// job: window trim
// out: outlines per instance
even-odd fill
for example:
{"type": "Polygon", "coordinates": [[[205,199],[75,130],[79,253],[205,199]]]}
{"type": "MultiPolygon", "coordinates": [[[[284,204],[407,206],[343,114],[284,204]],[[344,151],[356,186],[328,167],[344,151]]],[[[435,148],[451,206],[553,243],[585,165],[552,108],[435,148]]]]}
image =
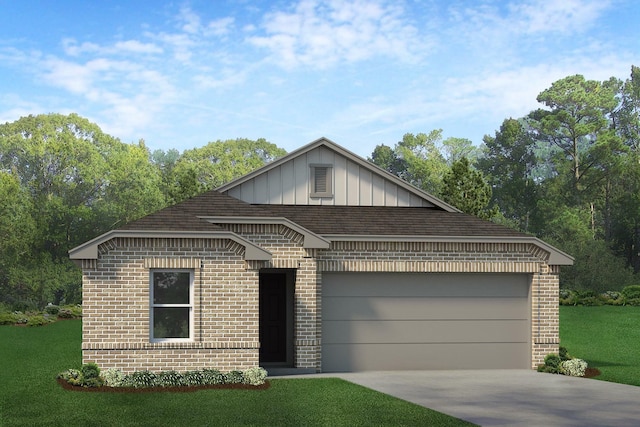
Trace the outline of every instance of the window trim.
{"type": "Polygon", "coordinates": [[[174,269],[158,268],[149,270],[149,340],[154,343],[165,342],[190,342],[194,341],[194,310],[194,269],[174,269]],[[189,304],[154,304],[154,274],[157,273],[189,273],[189,304]],[[163,307],[174,308],[189,308],[189,338],[154,338],[154,309],[163,307]]]}
{"type": "Polygon", "coordinates": [[[315,198],[333,198],[333,165],[329,164],[310,164],[310,197],[315,198]],[[322,192],[316,191],[316,170],[322,168],[326,169],[326,173],[325,177],[326,181],[326,191],[322,192]]]}

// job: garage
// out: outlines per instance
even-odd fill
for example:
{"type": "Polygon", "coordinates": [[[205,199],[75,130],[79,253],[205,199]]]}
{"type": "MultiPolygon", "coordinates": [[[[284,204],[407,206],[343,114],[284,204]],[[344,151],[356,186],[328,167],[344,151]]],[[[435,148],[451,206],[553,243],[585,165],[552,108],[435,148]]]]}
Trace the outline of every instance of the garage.
{"type": "Polygon", "coordinates": [[[530,287],[530,274],[451,273],[324,273],[322,277],[322,372],[341,372],[374,370],[465,369],[529,369],[531,364],[529,291],[530,287]]]}

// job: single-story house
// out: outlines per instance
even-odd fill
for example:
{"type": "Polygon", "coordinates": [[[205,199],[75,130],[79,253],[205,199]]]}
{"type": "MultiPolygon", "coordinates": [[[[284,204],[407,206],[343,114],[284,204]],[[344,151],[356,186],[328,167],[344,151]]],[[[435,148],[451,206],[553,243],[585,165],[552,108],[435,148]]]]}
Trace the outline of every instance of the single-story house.
{"type": "Polygon", "coordinates": [[[245,369],[251,367],[286,368],[301,372],[383,370],[533,368],[549,353],[559,351],[558,267],[572,264],[573,258],[535,237],[468,215],[437,198],[410,185],[324,137],[223,186],[161,210],[102,235],[71,250],[69,255],[83,270],[83,361],[126,371],[139,370],[245,369]]]}

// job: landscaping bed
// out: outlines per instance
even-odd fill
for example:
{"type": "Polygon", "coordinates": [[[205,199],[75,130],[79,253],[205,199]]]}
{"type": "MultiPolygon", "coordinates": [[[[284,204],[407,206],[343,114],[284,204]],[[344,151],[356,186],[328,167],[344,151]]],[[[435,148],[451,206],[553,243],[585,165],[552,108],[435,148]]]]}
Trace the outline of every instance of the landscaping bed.
{"type": "Polygon", "coordinates": [[[82,392],[124,393],[137,393],[160,392],[195,392],[201,390],[267,390],[270,386],[270,381],[265,381],[262,385],[239,384],[215,384],[192,386],[173,386],[163,387],[159,386],[142,388],[130,387],[112,387],[106,386],[90,387],[86,387],[70,384],[62,378],[58,378],[57,381],[60,386],[67,390],[82,392]]]}

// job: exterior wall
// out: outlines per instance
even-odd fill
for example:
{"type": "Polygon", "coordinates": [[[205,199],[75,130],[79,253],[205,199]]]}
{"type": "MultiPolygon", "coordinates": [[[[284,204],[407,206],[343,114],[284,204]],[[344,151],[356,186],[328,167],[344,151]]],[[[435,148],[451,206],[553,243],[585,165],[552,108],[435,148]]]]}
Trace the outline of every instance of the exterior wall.
{"type": "Polygon", "coordinates": [[[380,175],[373,172],[371,168],[365,168],[330,149],[321,146],[276,167],[227,191],[228,195],[249,203],[266,204],[315,205],[383,206],[404,206],[433,207],[430,203],[380,175]],[[327,198],[311,197],[310,167],[317,164],[332,165],[333,197],[327,198]]]}
{"type": "Polygon", "coordinates": [[[529,244],[357,242],[333,242],[328,250],[304,249],[302,236],[282,225],[242,225],[225,226],[230,230],[258,244],[273,254],[271,262],[243,261],[243,247],[227,240],[205,239],[114,239],[102,244],[98,261],[84,261],[83,274],[84,319],[83,324],[83,362],[97,362],[103,368],[115,367],[125,371],[144,369],[154,370],[215,368],[223,370],[242,369],[259,365],[258,281],[260,268],[283,268],[296,270],[295,297],[294,367],[321,370],[321,318],[322,272],[383,272],[522,273],[530,275],[532,368],[542,361],[546,354],[558,351],[558,270],[545,264],[547,253],[529,244]],[[149,271],[154,268],[188,268],[194,270],[194,340],[187,343],[151,343],[149,339],[149,271]]]}
{"type": "Polygon", "coordinates": [[[83,363],[96,362],[103,368],[118,368],[126,372],[143,369],[161,370],[214,368],[223,370],[242,369],[258,365],[258,272],[247,268],[240,249],[234,242],[212,239],[132,239],[118,238],[101,245],[98,262],[87,262],[83,269],[83,363]],[[193,320],[193,342],[150,342],[150,270],[156,268],[177,268],[194,270],[193,320]]]}

